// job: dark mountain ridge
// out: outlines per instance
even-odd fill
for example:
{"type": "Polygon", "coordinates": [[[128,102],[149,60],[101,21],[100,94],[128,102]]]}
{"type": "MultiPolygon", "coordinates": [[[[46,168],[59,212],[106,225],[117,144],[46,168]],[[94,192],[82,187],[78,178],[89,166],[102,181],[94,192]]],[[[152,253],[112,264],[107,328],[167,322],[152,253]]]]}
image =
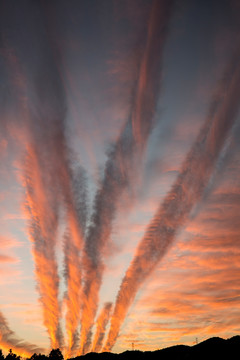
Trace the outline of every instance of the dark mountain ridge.
{"type": "Polygon", "coordinates": [[[71,359],[78,360],[125,360],[129,359],[150,360],[170,360],[174,359],[183,360],[223,360],[240,359],[240,336],[237,335],[233,337],[226,340],[221,338],[217,337],[210,338],[200,343],[193,346],[181,345],[177,345],[159,350],[153,351],[141,351],[137,350],[131,351],[126,351],[122,353],[118,354],[108,352],[98,353],[90,353],[71,359]]]}

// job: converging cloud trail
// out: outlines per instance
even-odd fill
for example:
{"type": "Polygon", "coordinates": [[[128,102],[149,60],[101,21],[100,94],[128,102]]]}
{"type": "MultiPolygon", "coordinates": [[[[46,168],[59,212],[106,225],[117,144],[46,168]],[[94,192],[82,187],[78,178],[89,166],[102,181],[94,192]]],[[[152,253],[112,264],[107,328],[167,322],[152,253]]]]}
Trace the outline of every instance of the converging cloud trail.
{"type": "Polygon", "coordinates": [[[194,205],[198,202],[209,179],[228,134],[233,125],[239,110],[240,102],[240,70],[239,66],[240,52],[238,48],[224,74],[223,79],[209,107],[209,114],[196,140],[192,146],[185,160],[180,169],[179,174],[175,182],[147,228],[144,236],[138,246],[134,257],[122,281],[117,297],[111,321],[111,325],[104,349],[110,351],[117,339],[120,328],[133,301],[137,292],[147,277],[151,274],[174,241],[176,234],[179,229],[187,220],[190,212],[194,205]]]}

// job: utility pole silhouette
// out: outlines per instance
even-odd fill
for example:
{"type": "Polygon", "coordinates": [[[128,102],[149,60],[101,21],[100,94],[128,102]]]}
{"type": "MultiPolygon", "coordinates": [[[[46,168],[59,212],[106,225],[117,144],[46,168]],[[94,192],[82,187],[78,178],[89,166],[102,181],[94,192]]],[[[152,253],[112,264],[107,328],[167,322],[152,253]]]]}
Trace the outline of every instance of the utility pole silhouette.
{"type": "Polygon", "coordinates": [[[134,351],[134,342],[132,342],[132,351],[134,351]]]}

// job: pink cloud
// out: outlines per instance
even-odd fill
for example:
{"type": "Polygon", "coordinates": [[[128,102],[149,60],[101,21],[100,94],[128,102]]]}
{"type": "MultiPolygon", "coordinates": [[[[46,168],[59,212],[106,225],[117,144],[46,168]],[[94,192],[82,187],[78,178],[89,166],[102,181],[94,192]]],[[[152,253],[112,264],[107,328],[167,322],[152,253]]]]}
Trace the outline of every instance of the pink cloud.
{"type": "Polygon", "coordinates": [[[18,259],[11,256],[5,255],[0,254],[0,264],[3,263],[13,263],[18,262],[18,259]]]}
{"type": "MultiPolygon", "coordinates": [[[[127,345],[125,334],[132,333],[132,338],[143,339],[144,348],[157,346],[157,342],[168,345],[172,342],[190,343],[196,337],[202,340],[210,336],[231,337],[239,332],[239,325],[237,321],[240,313],[239,296],[239,274],[240,266],[239,223],[240,203],[237,187],[231,186],[231,178],[229,182],[223,177],[222,181],[212,194],[203,203],[198,213],[179,234],[177,242],[161,262],[153,275],[142,289],[128,316],[128,320],[122,329],[123,334],[119,339],[116,348],[127,345]],[[141,313],[141,322],[137,321],[141,313]],[[227,190],[231,187],[231,191],[227,190]]],[[[235,183],[237,183],[236,171],[239,169],[235,167],[235,183]]]]}
{"type": "Polygon", "coordinates": [[[3,247],[4,249],[9,248],[18,247],[22,245],[22,242],[21,242],[15,238],[11,236],[5,235],[0,235],[0,246],[1,250],[3,247]]]}
{"type": "Polygon", "coordinates": [[[25,220],[26,218],[26,216],[25,215],[21,213],[22,214],[16,213],[7,213],[9,214],[5,214],[3,218],[5,220],[25,220]]]}
{"type": "MultiPolygon", "coordinates": [[[[0,265],[0,285],[7,285],[14,284],[18,281],[17,280],[21,274],[21,271],[8,266],[4,266],[4,268],[3,269],[0,265]]],[[[5,265],[7,264],[3,264],[5,265]]]]}
{"type": "Polygon", "coordinates": [[[3,157],[4,156],[8,145],[8,141],[5,139],[0,139],[0,157],[3,157]]]}

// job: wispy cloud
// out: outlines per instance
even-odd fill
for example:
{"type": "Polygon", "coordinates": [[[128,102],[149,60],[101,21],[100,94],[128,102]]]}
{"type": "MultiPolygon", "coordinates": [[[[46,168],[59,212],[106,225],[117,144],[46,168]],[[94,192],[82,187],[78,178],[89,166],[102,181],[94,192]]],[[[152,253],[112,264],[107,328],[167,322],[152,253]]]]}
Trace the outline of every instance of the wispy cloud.
{"type": "Polygon", "coordinates": [[[92,351],[95,352],[99,352],[101,349],[104,338],[106,327],[108,323],[110,316],[112,307],[112,303],[105,303],[105,304],[101,312],[100,313],[98,318],[96,322],[96,332],[93,340],[92,351]]]}
{"type": "Polygon", "coordinates": [[[167,36],[169,23],[173,2],[155,1],[152,6],[149,17],[148,28],[143,53],[140,62],[136,81],[136,85],[133,92],[133,97],[132,106],[130,110],[130,119],[124,127],[117,141],[109,153],[104,172],[104,177],[101,185],[97,192],[94,203],[93,214],[91,218],[91,224],[88,229],[84,252],[84,263],[86,268],[85,272],[84,303],[81,321],[82,326],[81,337],[80,353],[84,353],[89,349],[91,338],[91,331],[96,313],[98,304],[99,289],[101,285],[104,268],[102,257],[109,240],[112,228],[112,223],[116,212],[116,208],[121,195],[131,185],[133,174],[133,168],[136,168],[136,159],[141,157],[142,152],[145,147],[154,123],[154,119],[161,83],[161,64],[165,42],[167,36]],[[91,298],[91,305],[89,302],[91,298]]]}
{"type": "Polygon", "coordinates": [[[11,256],[0,254],[0,263],[12,263],[20,261],[18,259],[11,256]]]}
{"type": "Polygon", "coordinates": [[[134,299],[139,288],[147,277],[152,273],[158,263],[166,253],[172,244],[178,230],[186,221],[193,207],[200,199],[204,189],[209,180],[212,171],[228,133],[231,129],[239,110],[239,95],[240,91],[238,81],[240,74],[239,69],[237,65],[239,57],[239,50],[238,48],[227,67],[222,81],[217,89],[209,108],[209,114],[198,136],[181,167],[178,177],[155,215],[137,249],[134,257],[123,279],[117,297],[111,322],[111,326],[106,343],[105,349],[111,349],[117,338],[121,325],[125,318],[128,310],[134,299]]]}
{"type": "Polygon", "coordinates": [[[15,333],[10,329],[6,320],[2,313],[0,313],[0,343],[1,347],[5,350],[7,350],[10,348],[15,352],[20,355],[26,357],[26,356],[30,356],[35,352],[39,353],[44,351],[44,350],[32,344],[26,342],[16,337],[15,333]]]}

